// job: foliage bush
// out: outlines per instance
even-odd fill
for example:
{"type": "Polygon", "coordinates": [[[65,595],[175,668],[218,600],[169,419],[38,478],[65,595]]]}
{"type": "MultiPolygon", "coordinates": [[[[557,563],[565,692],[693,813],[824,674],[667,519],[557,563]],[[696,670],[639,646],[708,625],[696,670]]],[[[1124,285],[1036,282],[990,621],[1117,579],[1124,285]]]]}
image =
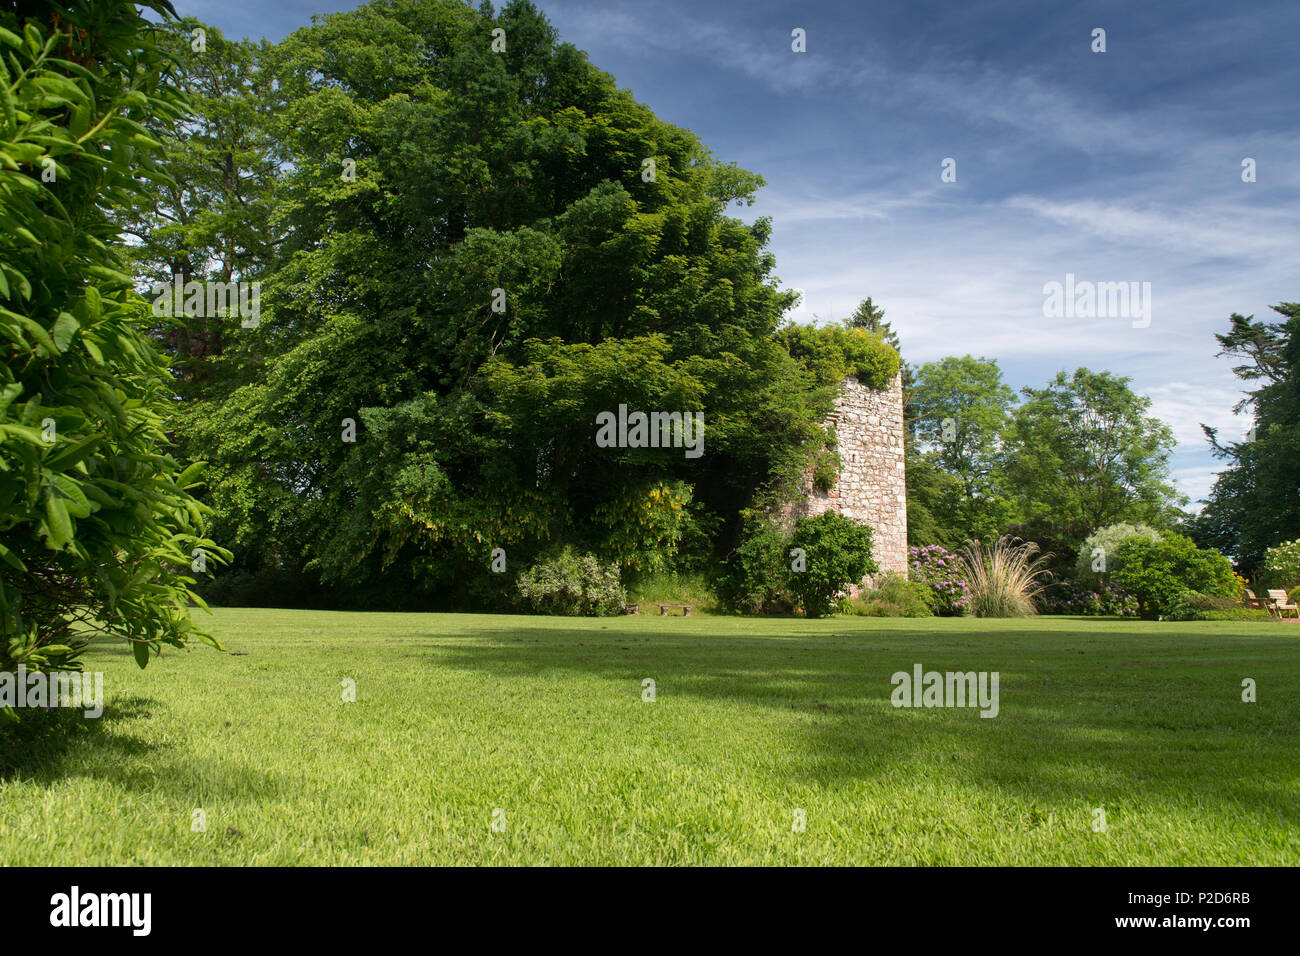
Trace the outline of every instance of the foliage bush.
{"type": "Polygon", "coordinates": [[[724,564],[718,576],[716,588],[721,605],[729,611],[745,614],[778,614],[793,612],[794,598],[790,589],[791,565],[788,536],[777,523],[766,518],[751,516],[746,522],[740,543],[724,564]]]}
{"type": "Polygon", "coordinates": [[[1139,616],[1148,621],[1169,613],[1176,599],[1185,592],[1192,591],[1216,597],[1236,598],[1238,586],[1229,561],[1216,551],[1199,549],[1191,539],[1175,533],[1163,533],[1156,542],[1140,537],[1130,538],[1121,545],[1119,552],[1121,565],[1114,575],[1115,583],[1133,596],[1138,604],[1139,616]]]}
{"type": "Polygon", "coordinates": [[[960,556],[938,545],[909,547],[909,575],[911,580],[924,586],[927,590],[923,592],[932,612],[939,616],[954,616],[963,614],[969,594],[969,587],[964,577],[964,568],[960,556]]]}
{"type": "Polygon", "coordinates": [[[628,599],[620,583],[620,574],[617,564],[601,564],[594,555],[577,553],[570,547],[566,547],[553,558],[540,561],[521,574],[517,582],[518,592],[535,613],[572,616],[610,616],[621,614],[628,599]]]}
{"type": "Polygon", "coordinates": [[[813,377],[817,384],[837,387],[849,375],[855,375],[863,385],[872,388],[886,388],[900,369],[900,354],[877,333],[863,328],[851,328],[837,323],[821,326],[788,324],[777,330],[776,338],[813,377]]]}
{"type": "Polygon", "coordinates": [[[1134,617],[1137,613],[1137,603],[1132,596],[1113,584],[1103,583],[1093,587],[1082,587],[1072,582],[1056,582],[1044,589],[1041,596],[1044,613],[1059,614],[1134,617]]]}
{"type": "Polygon", "coordinates": [[[1038,544],[1031,542],[1015,543],[1019,540],[1005,536],[988,547],[977,540],[968,542],[962,557],[970,594],[966,606],[967,613],[977,617],[1023,617],[1038,613],[1034,598],[1045,588],[1047,572],[1044,567],[1048,556],[1039,554],[1038,544]]]}
{"type": "MultiPolygon", "coordinates": [[[[189,619],[196,571],[228,555],[204,536],[205,511],[192,496],[200,466],[185,467],[170,454],[167,417],[174,384],[167,367],[143,334],[153,318],[122,266],[118,229],[109,219],[110,206],[125,204],[167,182],[156,164],[161,147],[140,124],[181,115],[183,103],[147,22],[131,2],[107,0],[99,4],[49,3],[23,22],[11,7],[0,15],[0,249],[0,669],[73,669],[86,635],[98,631],[127,639],[141,668],[163,643],[181,646],[190,636],[219,647],[189,619]]],[[[172,14],[167,4],[151,3],[157,12],[172,14]]]]}
{"type": "MultiPolygon", "coordinates": [[[[256,570],[224,568],[194,587],[207,604],[214,606],[374,611],[378,610],[420,612],[441,611],[453,605],[447,600],[432,600],[428,594],[399,579],[391,579],[345,588],[324,586],[317,577],[290,569],[269,568],[256,570]]],[[[490,598],[475,602],[475,606],[497,609],[516,601],[517,591],[506,575],[491,574],[480,576],[481,587],[491,590],[490,598]]]]}
{"type": "Polygon", "coordinates": [[[864,616],[887,617],[930,617],[933,613],[930,606],[933,596],[933,590],[927,585],[893,572],[882,575],[875,588],[865,589],[849,607],[849,613],[864,616]]]}
{"type": "Polygon", "coordinates": [[[1300,583],[1300,538],[1267,549],[1265,555],[1262,584],[1267,588],[1284,589],[1293,587],[1300,583]]]}
{"type": "Polygon", "coordinates": [[[1171,601],[1165,616],[1168,620],[1177,621],[1220,620],[1268,620],[1272,617],[1266,609],[1243,607],[1239,601],[1232,597],[1209,594],[1189,590],[1183,592],[1171,601]]]}
{"type": "Polygon", "coordinates": [[[1074,580],[1081,585],[1094,586],[1110,579],[1110,575],[1120,567],[1119,550],[1124,541],[1135,536],[1140,536],[1153,541],[1159,539],[1159,532],[1150,525],[1121,522],[1101,528],[1085,539],[1078,552],[1074,570],[1074,580]],[[1104,563],[1099,571],[1093,571],[1093,565],[1099,559],[1104,563]],[[1099,550],[1101,554],[1094,558],[1094,552],[1099,550]]]}
{"type": "Polygon", "coordinates": [[[822,617],[834,612],[837,598],[848,588],[861,582],[864,577],[877,571],[878,567],[872,556],[873,534],[869,526],[833,511],[827,511],[817,515],[798,519],[789,542],[790,549],[802,549],[806,556],[805,570],[790,572],[788,585],[808,617],[822,617]]]}
{"type": "Polygon", "coordinates": [[[1235,607],[1221,610],[1211,610],[1202,612],[1199,619],[1210,621],[1239,621],[1246,620],[1267,621],[1272,620],[1272,616],[1267,610],[1256,608],[1235,607]]]}

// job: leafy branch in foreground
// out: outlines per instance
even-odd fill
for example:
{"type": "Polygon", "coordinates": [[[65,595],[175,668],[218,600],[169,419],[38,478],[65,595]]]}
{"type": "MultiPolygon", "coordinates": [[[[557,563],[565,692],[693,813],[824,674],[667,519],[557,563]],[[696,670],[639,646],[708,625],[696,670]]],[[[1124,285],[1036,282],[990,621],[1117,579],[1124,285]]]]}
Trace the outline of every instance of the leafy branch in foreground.
{"type": "MultiPolygon", "coordinates": [[[[77,655],[96,631],[128,639],[142,668],[163,643],[181,646],[191,637],[220,646],[190,621],[192,572],[228,554],[204,536],[205,510],[191,495],[202,466],[184,466],[170,454],[166,420],[173,386],[166,364],[144,337],[149,309],[124,272],[109,211],[165,176],[155,161],[160,148],[142,123],[154,115],[179,116],[185,102],[170,80],[169,65],[152,41],[152,28],[131,3],[109,0],[96,4],[50,4],[22,23],[14,12],[0,14],[0,669],[79,669],[77,655]]],[[[148,4],[170,16],[167,4],[148,4]]]]}

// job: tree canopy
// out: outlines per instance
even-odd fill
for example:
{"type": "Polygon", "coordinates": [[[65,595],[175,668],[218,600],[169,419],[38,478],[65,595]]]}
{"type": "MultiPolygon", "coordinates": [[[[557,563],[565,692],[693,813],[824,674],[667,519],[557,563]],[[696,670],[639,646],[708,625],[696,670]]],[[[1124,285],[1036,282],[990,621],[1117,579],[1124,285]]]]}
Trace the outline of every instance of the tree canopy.
{"type": "Polygon", "coordinates": [[[1099,528],[1123,520],[1167,526],[1178,516],[1178,507],[1186,503],[1169,481],[1169,459],[1175,443],[1170,427],[1149,415],[1151,400],[1133,391],[1127,378],[1080,368],[1069,374],[1060,371],[1044,389],[1022,388],[1023,402],[1016,410],[1007,443],[1005,471],[1024,519],[1045,531],[1048,538],[1071,541],[1070,559],[1083,537],[1099,528]]]}
{"type": "Polygon", "coordinates": [[[183,23],[174,49],[207,114],[169,139],[191,192],[166,195],[136,218],[163,226],[140,257],[152,277],[179,270],[261,282],[261,321],[249,328],[235,315],[186,317],[171,339],[187,404],[177,427],[186,450],[211,462],[217,537],[232,548],[238,569],[302,571],[328,582],[487,602],[489,553],[504,548],[513,567],[567,544],[580,545],[633,571],[689,566],[728,552],[739,537],[744,509],[763,508],[796,492],[807,468],[833,468],[835,442],[820,425],[845,374],[883,385],[899,370],[898,354],[870,329],[837,325],[815,330],[783,323],[796,294],[779,289],[765,218],[747,224],[732,212],[752,202],[762,178],[716,159],[693,133],[662,121],[567,43],[527,0],[497,10],[450,0],[394,0],[324,17],[266,49],[226,42],[215,33],[202,55],[186,48],[183,23]],[[596,416],[620,408],[703,414],[706,454],[697,460],[665,448],[601,448],[594,442],[596,416]],[[252,208],[256,231],[233,222],[241,207],[252,208]]]}
{"type": "Polygon", "coordinates": [[[1293,537],[1300,524],[1300,303],[1282,303],[1272,308],[1284,320],[1268,322],[1233,313],[1226,333],[1215,335],[1223,354],[1241,362],[1233,370],[1242,381],[1250,384],[1236,410],[1250,410],[1254,424],[1244,441],[1221,442],[1216,429],[1202,426],[1217,456],[1226,462],[1202,510],[1189,527],[1191,534],[1201,545],[1211,546],[1235,557],[1240,566],[1253,572],[1261,568],[1267,549],[1293,537]]]}

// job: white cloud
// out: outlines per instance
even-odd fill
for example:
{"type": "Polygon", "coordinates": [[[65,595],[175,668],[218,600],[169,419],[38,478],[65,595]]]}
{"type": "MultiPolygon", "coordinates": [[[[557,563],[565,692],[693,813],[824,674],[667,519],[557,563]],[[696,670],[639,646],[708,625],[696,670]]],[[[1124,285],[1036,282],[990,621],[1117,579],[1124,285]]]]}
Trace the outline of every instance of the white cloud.
{"type": "Polygon", "coordinates": [[[1170,426],[1179,444],[1190,448],[1206,448],[1206,439],[1200,427],[1202,423],[1219,430],[1221,440],[1239,440],[1251,423],[1250,417],[1233,415],[1232,408],[1242,395],[1240,389],[1228,386],[1173,381],[1148,387],[1145,391],[1152,400],[1152,414],[1170,426]]]}

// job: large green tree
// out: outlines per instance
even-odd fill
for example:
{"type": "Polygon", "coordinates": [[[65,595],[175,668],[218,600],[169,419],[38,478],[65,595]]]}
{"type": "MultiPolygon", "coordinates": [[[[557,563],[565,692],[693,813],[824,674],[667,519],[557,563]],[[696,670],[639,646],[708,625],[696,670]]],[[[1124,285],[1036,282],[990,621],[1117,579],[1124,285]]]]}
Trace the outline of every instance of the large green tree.
{"type": "MultiPolygon", "coordinates": [[[[176,63],[176,80],[190,107],[182,117],[155,114],[146,124],[151,134],[167,144],[166,177],[114,214],[131,243],[126,252],[140,289],[153,302],[157,285],[173,288],[173,282],[250,283],[261,279],[284,235],[275,222],[274,194],[283,158],[270,128],[270,109],[275,92],[263,64],[267,43],[228,42],[217,28],[189,19],[164,21],[155,31],[160,49],[176,63]]],[[[199,398],[218,402],[260,368],[258,356],[247,354],[259,341],[244,330],[254,319],[230,307],[211,315],[205,307],[190,314],[165,302],[169,315],[158,319],[150,333],[171,357],[177,395],[188,403],[199,398]]]]}
{"type": "MultiPolygon", "coordinates": [[[[922,365],[915,372],[909,399],[918,449],[908,464],[909,469],[933,469],[940,477],[928,484],[914,483],[916,503],[932,515],[943,515],[944,535],[925,543],[959,544],[969,538],[995,540],[1012,521],[1013,507],[1005,493],[1001,466],[1004,435],[1009,424],[1016,393],[1004,382],[996,360],[968,356],[949,357],[922,365]]],[[[913,503],[909,498],[909,524],[913,524],[910,513],[913,503]]]]}
{"type": "Polygon", "coordinates": [[[740,530],[743,509],[772,503],[835,452],[819,425],[843,373],[887,381],[898,369],[898,355],[869,330],[837,327],[821,332],[778,329],[795,296],[777,288],[766,219],[747,224],[729,214],[732,204],[752,202],[760,177],[716,160],[692,133],[663,122],[565,42],[530,2],[512,2],[499,11],[448,0],[393,0],[322,18],[259,56],[258,73],[274,79],[268,115],[283,173],[275,189],[275,253],[264,275],[261,326],[248,331],[243,384],[226,394],[200,397],[186,425],[186,439],[213,461],[212,501],[242,568],[297,568],[352,587],[383,581],[404,592],[414,579],[428,594],[462,594],[482,585],[492,548],[506,547],[512,568],[544,549],[575,541],[639,569],[688,550],[695,556],[726,552],[740,530]],[[670,449],[615,450],[596,447],[594,416],[621,405],[704,412],[706,454],[696,461],[670,449]]]}
{"type": "Polygon", "coordinates": [[[1250,387],[1236,410],[1248,409],[1253,415],[1253,426],[1245,441],[1222,443],[1215,428],[1203,427],[1217,455],[1226,462],[1200,514],[1190,523],[1189,530],[1198,543],[1216,548],[1235,557],[1241,567],[1254,577],[1269,547],[1300,536],[1300,303],[1282,303],[1271,308],[1284,319],[1268,322],[1233,313],[1227,333],[1215,334],[1223,354],[1240,361],[1233,372],[1250,387]]]}
{"type": "Polygon", "coordinates": [[[1133,391],[1127,378],[1080,368],[1071,373],[1059,372],[1044,389],[1023,388],[1023,402],[1016,410],[1007,436],[1004,470],[1023,522],[1024,536],[1033,538],[1069,565],[1083,539],[1094,530],[1119,521],[1142,522],[1166,528],[1179,516],[1178,507],[1186,502],[1169,482],[1169,460],[1175,440],[1168,426],[1149,415],[1150,399],[1133,391]]]}

